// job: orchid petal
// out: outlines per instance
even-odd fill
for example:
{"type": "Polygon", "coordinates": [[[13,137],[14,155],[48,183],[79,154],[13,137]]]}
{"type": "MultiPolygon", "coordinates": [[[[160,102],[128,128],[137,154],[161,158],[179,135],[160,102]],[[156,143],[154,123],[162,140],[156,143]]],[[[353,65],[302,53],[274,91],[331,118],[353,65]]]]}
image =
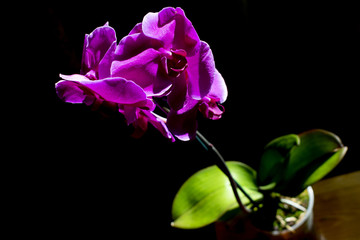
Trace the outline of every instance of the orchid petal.
{"type": "Polygon", "coordinates": [[[204,116],[205,117],[212,120],[216,120],[220,119],[224,111],[224,108],[220,105],[222,109],[220,109],[218,103],[217,105],[218,99],[214,99],[209,97],[205,97],[202,102],[199,106],[199,110],[204,116]]]}
{"type": "Polygon", "coordinates": [[[73,77],[67,79],[71,81],[75,84],[74,86],[84,89],[90,90],[97,94],[107,101],[123,104],[134,104],[145,101],[146,104],[148,104],[147,97],[145,93],[138,85],[131,81],[129,81],[123,78],[108,78],[100,80],[94,81],[86,79],[77,79],[73,77]]]}
{"type": "Polygon", "coordinates": [[[179,139],[183,141],[187,141],[192,139],[195,137],[197,128],[197,123],[196,119],[198,106],[198,101],[192,100],[188,100],[187,104],[179,111],[170,110],[167,120],[167,125],[170,131],[179,139]]]}
{"type": "Polygon", "coordinates": [[[161,61],[161,54],[157,51],[153,49],[147,49],[141,53],[129,59],[122,61],[113,61],[111,68],[111,72],[113,77],[122,77],[133,81],[141,87],[145,91],[148,96],[162,96],[168,91],[171,86],[171,81],[163,74],[159,68],[161,61]]]}
{"type": "Polygon", "coordinates": [[[92,33],[85,35],[84,45],[83,52],[81,68],[81,73],[84,74],[91,70],[93,70],[97,67],[101,60],[108,50],[111,45],[116,41],[116,37],[115,30],[106,23],[104,26],[96,28],[92,33]]]}
{"type": "MultiPolygon", "coordinates": [[[[84,90],[81,85],[75,84],[74,83],[74,82],[63,80],[58,82],[57,82],[55,86],[56,88],[56,92],[59,98],[65,102],[74,103],[83,103],[88,95],[84,90]]],[[[93,103],[91,102],[88,104],[90,105],[93,103]]]]}
{"type": "Polygon", "coordinates": [[[222,76],[217,69],[215,69],[215,73],[214,80],[211,87],[209,94],[209,96],[211,96],[215,98],[218,98],[220,103],[222,103],[226,101],[228,94],[227,86],[226,85],[224,80],[222,76]]]}
{"type": "Polygon", "coordinates": [[[142,23],[137,23],[134,27],[129,33],[129,35],[135,34],[137,33],[141,33],[142,31],[142,23]]]}
{"type": "Polygon", "coordinates": [[[215,78],[216,74],[215,64],[212,52],[208,44],[202,41],[201,44],[200,50],[195,56],[187,58],[188,62],[188,66],[187,70],[189,77],[189,95],[195,99],[200,100],[204,97],[209,93],[215,78]]]}
{"type": "Polygon", "coordinates": [[[143,111],[140,112],[145,115],[148,119],[148,120],[155,128],[161,132],[163,136],[174,142],[175,140],[173,136],[169,130],[166,124],[166,118],[164,118],[152,112],[143,110],[143,111]]]}
{"type": "Polygon", "coordinates": [[[98,71],[99,79],[107,78],[111,76],[110,70],[112,62],[115,58],[116,41],[114,41],[100,62],[98,66],[98,71]]]}
{"type": "Polygon", "coordinates": [[[146,36],[141,32],[138,32],[134,31],[134,33],[126,36],[122,38],[117,47],[115,52],[116,54],[116,60],[125,60],[137,55],[146,50],[150,48],[157,49],[161,48],[163,44],[159,41],[155,39],[150,38],[146,36]]]}
{"type": "Polygon", "coordinates": [[[133,106],[129,105],[124,105],[123,113],[125,117],[127,124],[129,125],[136,121],[137,117],[137,108],[133,106]]]}
{"type": "Polygon", "coordinates": [[[179,7],[177,8],[176,9],[176,14],[175,18],[176,22],[175,36],[173,44],[173,48],[178,49],[184,49],[187,53],[188,56],[192,56],[196,54],[198,52],[200,45],[200,39],[196,31],[191,22],[185,15],[184,10],[179,7]]]}
{"type": "Polygon", "coordinates": [[[149,37],[155,39],[160,40],[165,48],[170,48],[172,43],[174,39],[176,22],[174,20],[175,13],[176,13],[174,8],[165,8],[158,13],[148,13],[144,18],[142,24],[142,29],[144,34],[149,37]]]}
{"type": "Polygon", "coordinates": [[[171,92],[168,96],[167,98],[170,108],[176,111],[181,109],[185,103],[187,90],[187,82],[184,74],[181,74],[179,77],[175,78],[174,79],[173,88],[171,92]]]}
{"type": "Polygon", "coordinates": [[[65,80],[74,81],[89,80],[88,78],[83,75],[79,74],[75,74],[69,75],[60,74],[59,76],[63,79],[65,80]]]}

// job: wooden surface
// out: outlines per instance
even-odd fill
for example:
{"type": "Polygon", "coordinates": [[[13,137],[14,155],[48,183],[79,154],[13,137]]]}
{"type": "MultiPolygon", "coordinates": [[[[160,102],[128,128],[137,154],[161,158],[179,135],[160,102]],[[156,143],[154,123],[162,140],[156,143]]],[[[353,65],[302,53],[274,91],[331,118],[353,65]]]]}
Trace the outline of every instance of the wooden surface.
{"type": "Polygon", "coordinates": [[[313,186],[315,195],[314,216],[315,226],[318,233],[318,239],[325,240],[360,240],[360,171],[351,173],[324,180],[317,183],[313,186]]]}

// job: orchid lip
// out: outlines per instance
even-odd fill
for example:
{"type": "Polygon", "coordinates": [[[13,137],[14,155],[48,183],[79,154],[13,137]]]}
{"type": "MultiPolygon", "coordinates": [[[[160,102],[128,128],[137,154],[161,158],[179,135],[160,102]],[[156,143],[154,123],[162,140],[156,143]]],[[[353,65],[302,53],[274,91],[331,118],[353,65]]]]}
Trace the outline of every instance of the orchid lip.
{"type": "Polygon", "coordinates": [[[169,76],[173,77],[177,77],[188,67],[188,63],[186,57],[186,51],[185,51],[181,49],[177,50],[175,49],[171,49],[171,57],[169,58],[167,58],[166,65],[166,72],[169,76]]]}

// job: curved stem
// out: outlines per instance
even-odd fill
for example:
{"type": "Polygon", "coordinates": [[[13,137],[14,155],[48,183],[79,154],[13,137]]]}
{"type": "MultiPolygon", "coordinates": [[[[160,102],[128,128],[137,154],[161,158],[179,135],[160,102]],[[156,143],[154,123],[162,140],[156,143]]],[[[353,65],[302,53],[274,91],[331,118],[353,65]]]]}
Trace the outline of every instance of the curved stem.
{"type": "Polygon", "coordinates": [[[211,144],[198,130],[196,133],[196,138],[199,142],[207,151],[211,150],[212,152],[216,154],[218,161],[216,161],[216,164],[219,169],[227,176],[229,180],[236,199],[241,209],[245,212],[249,212],[249,211],[244,205],[241,201],[240,197],[237,191],[238,187],[244,195],[253,203],[254,202],[251,198],[244,190],[234,179],[231,174],[226,164],[224,159],[220,153],[213,144],[211,144]]]}
{"type": "MultiPolygon", "coordinates": [[[[240,207],[244,212],[248,213],[249,211],[243,204],[237,191],[238,187],[242,193],[247,197],[252,204],[254,204],[255,203],[251,197],[247,194],[241,186],[241,185],[236,182],[233,178],[226,164],[224,159],[220,153],[215,147],[215,146],[208,141],[199,131],[196,131],[196,138],[201,145],[209,152],[211,152],[208,150],[212,150],[212,152],[216,154],[219,161],[215,161],[215,163],[220,170],[227,176],[229,180],[236,199],[240,207]]],[[[167,115],[168,114],[170,110],[167,108],[162,106],[156,101],[154,101],[156,105],[161,111],[167,115]]]]}

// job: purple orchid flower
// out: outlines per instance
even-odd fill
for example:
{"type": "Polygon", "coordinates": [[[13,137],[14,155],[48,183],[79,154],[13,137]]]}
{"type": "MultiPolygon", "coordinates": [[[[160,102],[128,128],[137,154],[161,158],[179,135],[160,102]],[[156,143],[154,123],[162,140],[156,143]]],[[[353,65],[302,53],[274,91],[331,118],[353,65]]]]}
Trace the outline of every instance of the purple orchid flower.
{"type": "Polygon", "coordinates": [[[227,97],[227,90],[224,80],[221,75],[216,69],[212,52],[208,44],[200,39],[191,22],[186,17],[182,9],[168,7],[157,13],[148,13],[141,23],[137,24],[129,34],[121,40],[115,52],[115,58],[111,67],[111,76],[130,79],[142,87],[148,96],[157,97],[167,96],[167,100],[170,107],[170,112],[167,119],[167,125],[172,133],[181,140],[188,140],[194,137],[197,129],[196,116],[198,109],[209,119],[219,119],[223,111],[216,105],[225,101],[227,97]]]}
{"type": "Polygon", "coordinates": [[[115,31],[107,23],[103,26],[95,29],[91,34],[85,36],[81,69],[80,74],[68,75],[60,75],[63,79],[56,84],[57,95],[63,100],[72,103],[84,103],[95,108],[103,104],[111,106],[124,115],[127,122],[135,127],[133,137],[140,137],[146,130],[149,122],[166,137],[174,141],[173,135],[184,141],[191,139],[195,136],[197,128],[196,116],[199,110],[207,119],[220,119],[224,109],[218,105],[227,99],[227,90],[224,80],[215,67],[214,57],[208,44],[200,39],[190,21],[186,17],[182,9],[167,7],[156,13],[147,13],[142,22],[137,24],[117,45],[115,31]],[[155,105],[152,99],[166,97],[170,109],[166,119],[154,113],[155,105]]]}
{"type": "Polygon", "coordinates": [[[58,95],[63,101],[73,103],[83,103],[96,109],[103,104],[111,107],[124,114],[126,120],[128,124],[134,124],[136,133],[135,137],[144,132],[145,126],[149,122],[157,128],[166,137],[174,141],[174,138],[165,125],[165,120],[152,112],[155,108],[155,105],[142,88],[132,81],[119,77],[110,77],[110,68],[113,58],[116,46],[116,38],[114,29],[106,23],[104,26],[96,28],[91,34],[85,36],[84,46],[82,59],[81,74],[65,75],[59,74],[63,80],[56,83],[56,90],[58,95]]]}

